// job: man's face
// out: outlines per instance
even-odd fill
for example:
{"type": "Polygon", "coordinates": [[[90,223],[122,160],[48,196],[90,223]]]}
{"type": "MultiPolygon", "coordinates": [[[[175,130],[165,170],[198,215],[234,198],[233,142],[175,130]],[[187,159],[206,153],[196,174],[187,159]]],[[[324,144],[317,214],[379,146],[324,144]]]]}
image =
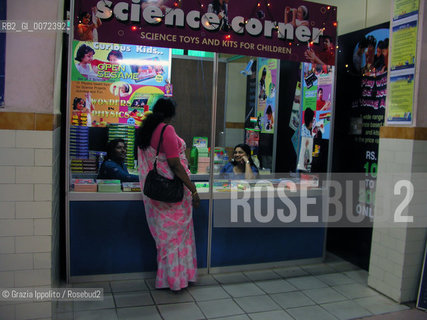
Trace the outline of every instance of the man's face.
{"type": "Polygon", "coordinates": [[[120,142],[116,145],[116,146],[114,150],[114,155],[115,159],[123,161],[126,159],[126,155],[127,149],[124,143],[120,142]]]}

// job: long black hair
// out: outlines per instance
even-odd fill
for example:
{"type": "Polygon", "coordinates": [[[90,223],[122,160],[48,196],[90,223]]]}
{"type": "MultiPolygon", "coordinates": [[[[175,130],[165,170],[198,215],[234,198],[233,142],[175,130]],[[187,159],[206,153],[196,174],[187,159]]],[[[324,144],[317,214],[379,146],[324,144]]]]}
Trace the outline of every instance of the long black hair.
{"type": "Polygon", "coordinates": [[[171,118],[175,115],[176,104],[174,100],[167,98],[160,98],[155,104],[151,114],[149,114],[143,122],[141,127],[138,129],[136,139],[137,146],[144,150],[150,145],[152,135],[157,126],[166,119],[171,118]]]}
{"type": "MultiPolygon", "coordinates": [[[[248,159],[252,168],[252,166],[256,168],[257,168],[251,156],[251,151],[250,147],[246,144],[242,143],[235,146],[233,151],[240,147],[247,155],[248,159]]],[[[238,164],[234,161],[234,157],[232,162],[234,166],[238,164]]],[[[246,167],[245,168],[246,170],[246,167]]]]}

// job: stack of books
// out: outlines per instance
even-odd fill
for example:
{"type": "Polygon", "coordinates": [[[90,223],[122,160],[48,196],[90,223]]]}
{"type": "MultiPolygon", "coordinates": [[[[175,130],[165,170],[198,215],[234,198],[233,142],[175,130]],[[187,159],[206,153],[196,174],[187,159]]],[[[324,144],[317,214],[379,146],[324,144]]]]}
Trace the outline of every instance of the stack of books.
{"type": "Polygon", "coordinates": [[[94,179],[72,179],[72,187],[75,192],[97,192],[97,184],[94,179]]]}
{"type": "Polygon", "coordinates": [[[98,187],[98,192],[120,192],[122,191],[121,186],[121,181],[119,180],[102,179],[98,179],[96,180],[98,187]]]}

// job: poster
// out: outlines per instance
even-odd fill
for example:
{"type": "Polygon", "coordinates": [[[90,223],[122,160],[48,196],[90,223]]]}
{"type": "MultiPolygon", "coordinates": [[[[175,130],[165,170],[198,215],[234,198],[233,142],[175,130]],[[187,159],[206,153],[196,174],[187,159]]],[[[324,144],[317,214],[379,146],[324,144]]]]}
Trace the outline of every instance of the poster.
{"type": "Polygon", "coordinates": [[[396,11],[399,13],[394,18],[392,23],[393,41],[393,48],[391,52],[391,61],[390,82],[388,106],[387,123],[392,124],[412,124],[414,94],[415,82],[414,82],[416,63],[417,37],[418,31],[418,1],[408,1],[401,11],[396,11]]]}
{"type": "Polygon", "coordinates": [[[278,60],[274,59],[258,58],[257,65],[257,77],[258,81],[257,86],[257,117],[260,121],[261,133],[269,133],[273,134],[275,125],[274,121],[275,117],[277,83],[278,81],[277,74],[278,76],[278,60]]]}
{"type": "Polygon", "coordinates": [[[74,62],[72,66],[71,98],[70,105],[72,109],[71,116],[72,125],[103,126],[112,123],[116,123],[140,126],[144,113],[150,110],[159,97],[172,92],[170,81],[170,70],[171,58],[170,49],[109,43],[73,41],[73,52],[74,62]]]}
{"type": "Polygon", "coordinates": [[[418,11],[419,5],[419,0],[394,0],[393,3],[393,20],[395,20],[406,16],[416,11],[418,11]]]}
{"type": "Polygon", "coordinates": [[[301,135],[304,136],[328,140],[330,138],[331,124],[332,101],[334,77],[334,67],[323,65],[316,65],[307,63],[303,63],[304,76],[302,96],[302,111],[300,120],[301,126],[301,135]]]}
{"type": "Polygon", "coordinates": [[[412,118],[412,114],[414,95],[414,74],[410,70],[410,72],[396,76],[390,76],[389,101],[388,122],[411,123],[412,118]]]}
{"type": "Polygon", "coordinates": [[[417,29],[417,21],[412,19],[418,17],[413,15],[411,21],[393,27],[393,45],[391,53],[391,71],[412,68],[414,68],[415,64],[416,48],[418,27],[417,29]]]}
{"type": "Polygon", "coordinates": [[[349,172],[360,173],[364,180],[365,184],[354,189],[354,200],[352,206],[354,214],[362,215],[372,220],[374,213],[374,209],[378,155],[379,134],[380,128],[384,123],[387,91],[389,30],[389,23],[381,25],[343,35],[340,39],[342,53],[338,56],[337,97],[336,104],[340,106],[335,112],[335,121],[334,150],[340,150],[339,154],[334,152],[333,171],[338,172],[349,172]]]}

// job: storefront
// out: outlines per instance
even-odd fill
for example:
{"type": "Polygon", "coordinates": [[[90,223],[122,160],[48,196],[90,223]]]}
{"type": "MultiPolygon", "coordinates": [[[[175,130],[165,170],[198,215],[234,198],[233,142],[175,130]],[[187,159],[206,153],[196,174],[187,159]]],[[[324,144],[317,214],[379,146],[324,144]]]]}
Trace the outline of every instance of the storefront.
{"type": "MultiPolygon", "coordinates": [[[[334,108],[334,75],[336,27],[336,8],[304,1],[242,1],[224,2],[218,8],[209,1],[135,1],[75,1],[73,10],[74,32],[70,46],[66,177],[68,177],[67,204],[67,278],[70,282],[79,277],[155,271],[156,265],[155,245],[145,220],[145,211],[138,183],[98,178],[98,172],[106,153],[106,143],[119,137],[127,142],[126,165],[130,173],[137,174],[135,131],[160,97],[172,97],[177,103],[177,114],[172,124],[186,143],[191,173],[201,196],[201,206],[193,212],[198,260],[198,267],[210,272],[254,268],[322,259],[325,249],[325,223],[301,224],[300,209],[294,221],[285,223],[276,216],[269,227],[256,219],[257,208],[291,211],[284,198],[288,199],[299,209],[314,203],[321,204],[323,195],[321,186],[315,173],[329,171],[334,108]],[[231,180],[220,173],[222,168],[233,156],[234,145],[246,143],[259,170],[257,179],[244,182],[231,180]],[[242,217],[247,206],[253,219],[250,224],[229,220],[234,209],[242,217]],[[231,203],[243,198],[247,200],[238,210],[231,203]],[[302,202],[300,198],[309,199],[309,203],[302,202]]],[[[321,210],[313,210],[311,214],[321,216],[321,210]]]]}

